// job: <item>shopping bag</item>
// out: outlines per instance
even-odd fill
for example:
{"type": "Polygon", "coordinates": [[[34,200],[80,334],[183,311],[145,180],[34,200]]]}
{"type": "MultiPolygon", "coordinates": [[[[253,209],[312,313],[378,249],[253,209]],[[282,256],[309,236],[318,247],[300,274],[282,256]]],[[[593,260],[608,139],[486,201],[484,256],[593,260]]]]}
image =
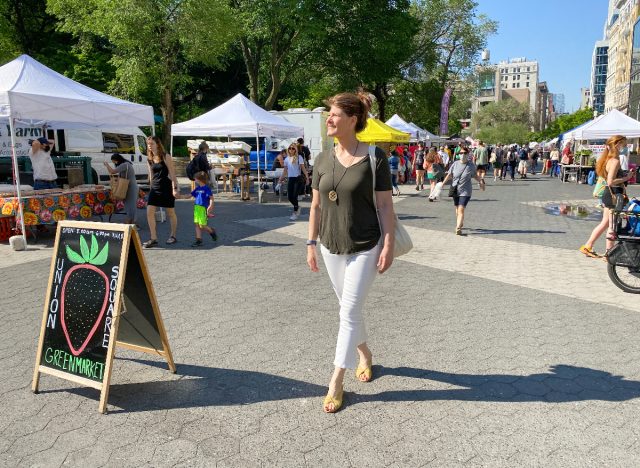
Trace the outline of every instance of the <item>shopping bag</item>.
{"type": "Polygon", "coordinates": [[[432,199],[440,197],[441,192],[442,190],[443,184],[442,182],[438,182],[435,186],[431,194],[430,193],[430,198],[432,198],[432,199]]]}
{"type": "Polygon", "coordinates": [[[120,177],[117,175],[111,175],[110,178],[111,193],[113,198],[116,200],[122,200],[126,199],[129,183],[129,179],[120,177]]]}

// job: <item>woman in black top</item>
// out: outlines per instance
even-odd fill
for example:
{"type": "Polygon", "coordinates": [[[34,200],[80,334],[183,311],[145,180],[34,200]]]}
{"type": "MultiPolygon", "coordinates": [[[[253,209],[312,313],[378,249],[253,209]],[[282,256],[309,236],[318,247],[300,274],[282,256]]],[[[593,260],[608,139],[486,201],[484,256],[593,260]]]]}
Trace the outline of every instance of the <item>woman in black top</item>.
{"type": "Polygon", "coordinates": [[[171,155],[166,153],[160,139],[156,136],[147,137],[148,166],[150,182],[150,189],[147,210],[147,219],[149,226],[151,238],[142,245],[146,248],[154,247],[158,244],[156,226],[156,207],[160,207],[165,208],[170,222],[171,234],[165,244],[172,244],[176,243],[177,218],[175,212],[175,199],[178,195],[178,183],[171,155]]]}
{"type": "Polygon", "coordinates": [[[329,99],[330,112],[326,122],[327,136],[336,138],[338,142],[332,153],[319,155],[314,165],[312,202],[310,212],[307,263],[312,271],[319,272],[315,240],[320,236],[323,259],[340,304],[340,322],[334,362],[334,371],[323,406],[324,412],[333,413],[342,407],[344,374],[347,368],[356,369],[356,378],[362,382],[372,381],[372,354],[367,345],[363,313],[363,305],[377,273],[382,273],[389,268],[393,260],[395,220],[391,195],[391,176],[388,162],[382,149],[371,155],[368,145],[357,141],[356,134],[365,128],[371,103],[368,96],[343,93],[329,99]],[[373,170],[375,174],[375,188],[373,181],[373,170]],[[376,205],[379,212],[379,220],[376,212],[376,205]]]}

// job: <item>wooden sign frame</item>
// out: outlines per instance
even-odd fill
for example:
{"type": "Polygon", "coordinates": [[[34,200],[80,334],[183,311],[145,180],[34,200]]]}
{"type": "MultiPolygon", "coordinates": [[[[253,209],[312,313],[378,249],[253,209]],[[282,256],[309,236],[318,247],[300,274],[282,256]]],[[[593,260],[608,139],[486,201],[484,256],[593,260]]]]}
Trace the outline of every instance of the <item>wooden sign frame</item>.
{"type": "Polygon", "coordinates": [[[73,221],[59,221],[57,229],[44,307],[32,384],[32,391],[37,394],[39,390],[40,374],[47,374],[100,390],[99,411],[104,414],[107,410],[107,403],[112,372],[112,367],[116,346],[161,356],[166,360],[170,371],[175,374],[176,369],[168,339],[155,294],[145,261],[140,240],[137,232],[133,229],[133,225],[109,223],[73,221]],[[123,234],[122,246],[120,254],[119,269],[109,335],[109,339],[102,382],[72,374],[41,364],[51,298],[52,286],[56,269],[56,261],[59,250],[61,234],[63,228],[73,228],[115,232],[119,232],[123,234]],[[138,261],[150,303],[162,348],[155,346],[142,346],[118,340],[118,332],[127,313],[124,294],[125,280],[128,270],[128,261],[131,247],[135,253],[134,259],[138,261]]]}

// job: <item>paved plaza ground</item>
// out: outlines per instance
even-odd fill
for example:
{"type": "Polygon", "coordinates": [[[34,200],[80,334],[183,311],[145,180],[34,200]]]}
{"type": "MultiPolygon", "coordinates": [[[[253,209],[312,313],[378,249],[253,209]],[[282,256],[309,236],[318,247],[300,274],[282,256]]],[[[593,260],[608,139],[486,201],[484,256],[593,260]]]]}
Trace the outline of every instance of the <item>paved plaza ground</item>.
{"type": "Polygon", "coordinates": [[[305,264],[308,201],[299,222],[291,223],[286,202],[261,204],[218,197],[214,222],[220,233],[219,244],[191,250],[191,202],[179,201],[179,244],[164,249],[169,226],[160,225],[161,248],[145,252],[178,369],[177,374],[170,374],[161,360],[137,352],[117,350],[107,415],[98,414],[98,392],[43,374],[40,395],[31,394],[30,387],[50,262],[52,235],[44,238],[29,252],[15,252],[0,244],[0,466],[308,466],[312,467],[441,466],[637,466],[640,453],[640,297],[623,293],[608,280],[605,262],[586,258],[577,251],[597,222],[547,214],[542,207],[547,201],[580,200],[592,205],[591,187],[533,176],[524,182],[490,182],[486,192],[475,191],[465,224],[466,237],[454,236],[453,208],[449,199],[432,204],[407,185],[394,207],[415,241],[416,248],[378,279],[365,307],[376,380],[363,385],[349,371],[345,381],[345,408],[334,416],[322,413],[321,404],[331,372],[338,323],[337,302],[325,271],[313,275],[305,264]]]}

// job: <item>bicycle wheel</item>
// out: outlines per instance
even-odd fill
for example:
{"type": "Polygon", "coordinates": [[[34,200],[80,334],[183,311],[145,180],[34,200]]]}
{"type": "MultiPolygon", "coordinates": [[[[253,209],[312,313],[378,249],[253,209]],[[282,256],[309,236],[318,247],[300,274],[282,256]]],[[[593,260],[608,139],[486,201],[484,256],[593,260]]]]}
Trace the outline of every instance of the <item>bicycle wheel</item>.
{"type": "Polygon", "coordinates": [[[622,290],[628,293],[640,294],[640,269],[609,264],[607,266],[609,276],[613,283],[622,290]]]}

